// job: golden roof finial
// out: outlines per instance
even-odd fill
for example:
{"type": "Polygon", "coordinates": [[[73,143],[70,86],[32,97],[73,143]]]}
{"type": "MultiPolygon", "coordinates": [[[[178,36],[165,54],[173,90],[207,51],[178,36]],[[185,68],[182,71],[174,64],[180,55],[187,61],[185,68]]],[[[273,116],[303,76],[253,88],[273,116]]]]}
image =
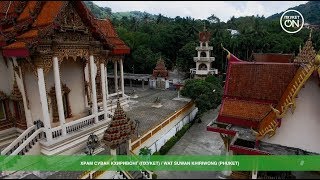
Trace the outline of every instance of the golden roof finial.
{"type": "Polygon", "coordinates": [[[223,49],[224,50],[228,53],[227,58],[229,61],[231,53],[225,48],[224,47],[222,43],[221,42],[221,46],[223,49]]]}

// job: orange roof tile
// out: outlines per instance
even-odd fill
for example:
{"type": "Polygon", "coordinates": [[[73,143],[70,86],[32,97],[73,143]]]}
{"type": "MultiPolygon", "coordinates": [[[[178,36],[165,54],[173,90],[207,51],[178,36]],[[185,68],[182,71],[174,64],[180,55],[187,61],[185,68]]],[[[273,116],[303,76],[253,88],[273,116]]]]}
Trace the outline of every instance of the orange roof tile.
{"type": "Polygon", "coordinates": [[[18,22],[25,20],[29,18],[30,18],[30,12],[33,12],[35,10],[36,4],[40,1],[28,1],[25,8],[24,9],[17,19],[18,22]]]}
{"type": "Polygon", "coordinates": [[[224,98],[223,106],[221,111],[221,115],[228,117],[243,119],[254,121],[261,121],[271,110],[269,104],[258,103],[256,102],[251,101],[247,101],[232,99],[226,98],[225,100],[224,98]]]}
{"type": "Polygon", "coordinates": [[[27,43],[23,42],[17,41],[19,42],[15,42],[7,46],[3,47],[3,49],[21,49],[26,48],[26,44],[27,43]]]}
{"type": "Polygon", "coordinates": [[[96,23],[99,29],[105,37],[107,41],[107,44],[112,45],[110,46],[114,49],[119,49],[126,50],[122,52],[118,52],[121,54],[122,53],[126,54],[129,53],[130,48],[119,38],[110,20],[108,19],[100,20],[102,19],[95,19],[95,23],[96,23]]]}
{"type": "Polygon", "coordinates": [[[255,99],[271,101],[279,101],[286,88],[294,76],[298,68],[297,66],[291,63],[263,63],[241,62],[229,62],[228,72],[225,89],[224,95],[227,96],[237,97],[243,99],[255,99]]]}
{"type": "Polygon", "coordinates": [[[39,26],[44,26],[49,24],[53,22],[55,18],[58,14],[65,3],[64,1],[47,1],[43,6],[40,12],[32,26],[34,27],[39,26]]]}
{"type": "Polygon", "coordinates": [[[24,39],[33,38],[38,36],[38,30],[30,30],[25,33],[17,37],[17,39],[24,39]]]}
{"type": "Polygon", "coordinates": [[[95,21],[101,31],[105,37],[118,37],[118,36],[112,24],[109,19],[95,19],[95,21]]]}
{"type": "Polygon", "coordinates": [[[270,53],[253,53],[252,56],[252,60],[256,62],[271,62],[284,63],[288,63],[293,62],[294,56],[294,54],[288,54],[270,53]]]}

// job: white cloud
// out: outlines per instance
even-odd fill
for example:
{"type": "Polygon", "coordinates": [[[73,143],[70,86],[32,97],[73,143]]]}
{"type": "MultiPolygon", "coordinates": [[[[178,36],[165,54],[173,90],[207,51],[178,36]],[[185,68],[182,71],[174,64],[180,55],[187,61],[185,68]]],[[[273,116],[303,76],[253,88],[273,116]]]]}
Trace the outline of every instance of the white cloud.
{"type": "Polygon", "coordinates": [[[153,14],[158,14],[160,13],[166,16],[171,17],[181,16],[182,17],[190,16],[197,19],[205,19],[213,13],[223,21],[227,21],[233,16],[238,17],[240,16],[263,15],[267,17],[273,14],[278,13],[292,7],[302,4],[306,3],[308,1],[92,1],[96,4],[103,7],[107,6],[111,8],[113,12],[121,12],[137,10],[142,12],[144,11],[153,14]]]}

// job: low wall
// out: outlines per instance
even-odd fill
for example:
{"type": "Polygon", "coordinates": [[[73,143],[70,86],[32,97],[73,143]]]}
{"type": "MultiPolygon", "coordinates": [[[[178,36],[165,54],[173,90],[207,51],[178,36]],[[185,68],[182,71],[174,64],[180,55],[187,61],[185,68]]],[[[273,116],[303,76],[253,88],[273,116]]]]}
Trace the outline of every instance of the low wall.
{"type": "Polygon", "coordinates": [[[176,112],[170,115],[158,125],[153,128],[140,137],[136,140],[131,143],[131,149],[135,154],[139,154],[140,149],[146,147],[147,147],[151,149],[151,153],[153,153],[157,151],[172,137],[186,124],[192,121],[198,111],[198,108],[196,108],[193,102],[190,102],[176,112]]]}

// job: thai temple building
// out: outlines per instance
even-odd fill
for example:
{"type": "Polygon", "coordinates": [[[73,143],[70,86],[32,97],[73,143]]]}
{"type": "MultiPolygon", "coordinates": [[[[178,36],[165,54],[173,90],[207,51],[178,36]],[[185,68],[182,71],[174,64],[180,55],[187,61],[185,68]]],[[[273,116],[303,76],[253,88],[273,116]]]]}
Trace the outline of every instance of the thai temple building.
{"type": "Polygon", "coordinates": [[[0,8],[0,130],[0,143],[1,155],[8,155],[41,154],[45,155],[72,154],[84,148],[88,135],[94,132],[100,139],[111,120],[111,114],[110,109],[117,106],[117,96],[123,105],[129,98],[124,92],[123,67],[123,60],[125,55],[130,53],[130,49],[118,36],[109,19],[96,19],[82,1],[0,1],[0,8]],[[110,92],[108,87],[106,66],[109,62],[113,65],[115,76],[118,76],[118,68],[120,72],[120,82],[115,81],[115,92],[110,92]]]}
{"type": "Polygon", "coordinates": [[[197,57],[194,57],[194,62],[196,62],[196,68],[194,68],[190,69],[190,73],[192,77],[197,78],[201,78],[206,77],[209,75],[213,75],[218,74],[218,70],[214,68],[212,68],[212,62],[215,61],[215,57],[211,57],[211,51],[213,50],[213,46],[209,46],[209,41],[211,37],[211,33],[207,31],[207,30],[205,27],[203,31],[199,33],[199,40],[200,46],[196,47],[197,53],[197,57]]]}
{"type": "MultiPolygon", "coordinates": [[[[266,55],[267,59],[262,61],[249,62],[240,60],[228,51],[228,65],[226,81],[224,88],[223,98],[220,110],[218,116],[207,127],[207,131],[211,131],[220,134],[225,145],[226,155],[320,155],[320,145],[318,140],[320,129],[320,111],[318,111],[320,95],[319,91],[320,63],[320,53],[317,54],[312,45],[310,32],[310,36],[300,53],[294,58],[293,62],[289,61],[285,57],[279,58],[279,56],[266,55]],[[282,58],[283,62],[278,61],[282,58]]],[[[225,171],[226,177],[231,178],[269,179],[276,178],[295,178],[314,177],[312,172],[258,172],[255,170],[248,172],[237,172],[225,171]]]]}
{"type": "Polygon", "coordinates": [[[160,57],[160,58],[157,62],[155,69],[153,71],[152,78],[153,79],[149,80],[150,88],[164,89],[168,89],[169,87],[169,80],[168,78],[169,74],[167,68],[166,68],[164,60],[160,57]]]}
{"type": "Polygon", "coordinates": [[[289,54],[271,53],[252,53],[250,58],[249,61],[258,62],[269,62],[288,63],[292,63],[294,60],[294,54],[289,54]]]}

